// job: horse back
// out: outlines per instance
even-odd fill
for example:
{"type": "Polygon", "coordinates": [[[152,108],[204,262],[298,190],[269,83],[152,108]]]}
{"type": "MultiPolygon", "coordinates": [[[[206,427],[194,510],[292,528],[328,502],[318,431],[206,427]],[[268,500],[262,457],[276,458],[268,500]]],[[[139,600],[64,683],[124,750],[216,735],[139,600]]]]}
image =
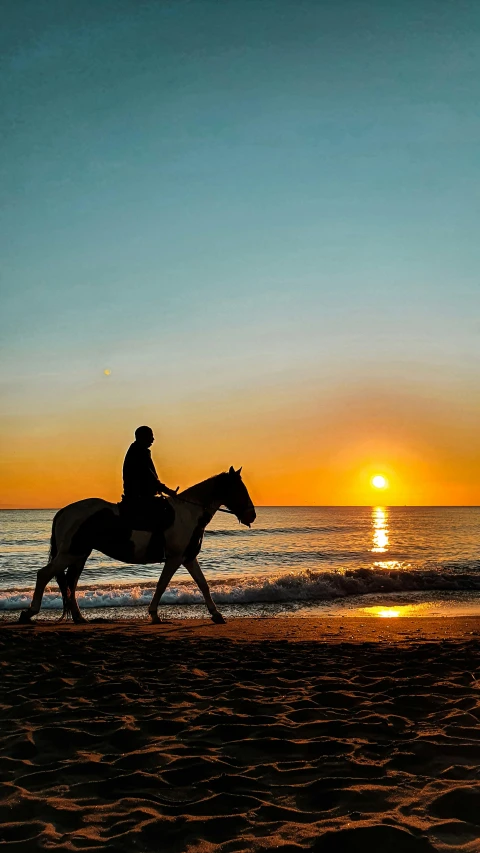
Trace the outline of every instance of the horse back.
{"type": "Polygon", "coordinates": [[[162,531],[149,531],[133,529],[132,525],[119,510],[118,504],[110,503],[101,499],[86,499],[69,505],[57,513],[56,520],[57,525],[56,538],[57,549],[74,557],[87,557],[93,549],[117,560],[129,563],[152,563],[164,561],[165,555],[165,545],[162,531]]]}
{"type": "Polygon", "coordinates": [[[114,518],[119,514],[116,505],[99,498],[87,498],[70,504],[58,511],[53,521],[52,538],[57,552],[69,553],[80,556],[88,553],[92,550],[92,546],[88,547],[88,542],[93,531],[100,527],[106,520],[110,527],[114,518]]]}

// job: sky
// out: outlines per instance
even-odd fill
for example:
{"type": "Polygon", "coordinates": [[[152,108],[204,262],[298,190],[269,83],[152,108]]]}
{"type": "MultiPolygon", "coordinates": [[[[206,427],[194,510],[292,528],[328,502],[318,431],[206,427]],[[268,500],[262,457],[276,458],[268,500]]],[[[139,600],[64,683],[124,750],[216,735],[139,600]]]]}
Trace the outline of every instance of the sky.
{"type": "Polygon", "coordinates": [[[1,140],[0,507],[56,507],[87,496],[120,499],[122,461],[138,424],[151,424],[157,438],[152,451],[161,480],[181,489],[233,465],[239,467],[256,505],[480,504],[480,222],[480,5],[474,0],[336,0],[173,0],[5,0],[0,38],[0,102],[4,119],[1,140]],[[386,476],[389,488],[377,493],[370,483],[375,473],[386,476]]]}

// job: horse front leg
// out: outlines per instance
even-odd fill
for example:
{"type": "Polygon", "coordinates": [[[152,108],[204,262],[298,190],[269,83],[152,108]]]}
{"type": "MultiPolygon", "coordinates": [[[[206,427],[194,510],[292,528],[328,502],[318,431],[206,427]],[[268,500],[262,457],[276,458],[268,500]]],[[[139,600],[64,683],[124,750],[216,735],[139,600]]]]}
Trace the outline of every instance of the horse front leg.
{"type": "Polygon", "coordinates": [[[173,576],[181,564],[181,559],[175,558],[167,558],[161,574],[153,597],[148,609],[153,624],[159,624],[161,621],[158,615],[158,608],[161,598],[173,576]]]}
{"type": "Polygon", "coordinates": [[[207,608],[213,621],[218,624],[224,624],[226,621],[217,608],[211,597],[210,590],[208,584],[197,560],[195,559],[187,563],[183,564],[197,584],[204,597],[207,608]]]}
{"type": "Polygon", "coordinates": [[[58,573],[67,568],[70,558],[58,554],[51,562],[37,572],[37,579],[32,601],[28,609],[20,613],[19,622],[25,624],[30,623],[33,616],[37,615],[40,609],[45,588],[51,579],[58,573]]]}

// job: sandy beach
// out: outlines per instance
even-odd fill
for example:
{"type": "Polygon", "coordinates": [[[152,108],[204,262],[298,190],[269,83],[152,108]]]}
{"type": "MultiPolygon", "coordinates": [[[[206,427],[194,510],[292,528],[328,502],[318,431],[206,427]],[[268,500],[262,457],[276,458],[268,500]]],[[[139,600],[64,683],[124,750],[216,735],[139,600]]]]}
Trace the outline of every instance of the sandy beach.
{"type": "Polygon", "coordinates": [[[480,620],[475,618],[441,619],[244,619],[217,626],[206,620],[173,621],[156,627],[143,623],[62,624],[25,628],[7,623],[1,627],[1,845],[5,850],[210,851],[362,851],[480,851],[480,662],[480,620]]]}

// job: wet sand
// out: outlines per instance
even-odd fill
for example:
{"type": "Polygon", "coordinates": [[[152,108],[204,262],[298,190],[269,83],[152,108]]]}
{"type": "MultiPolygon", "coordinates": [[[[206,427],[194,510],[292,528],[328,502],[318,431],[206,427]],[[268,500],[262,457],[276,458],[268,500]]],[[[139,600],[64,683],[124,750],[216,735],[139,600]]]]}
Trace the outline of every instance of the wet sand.
{"type": "Polygon", "coordinates": [[[480,851],[480,619],[474,617],[435,619],[289,619],[236,619],[221,627],[206,620],[173,621],[157,627],[135,622],[25,627],[5,623],[0,629],[0,695],[1,747],[0,846],[7,851],[67,850],[148,851],[284,851],[354,852],[480,851]]]}

